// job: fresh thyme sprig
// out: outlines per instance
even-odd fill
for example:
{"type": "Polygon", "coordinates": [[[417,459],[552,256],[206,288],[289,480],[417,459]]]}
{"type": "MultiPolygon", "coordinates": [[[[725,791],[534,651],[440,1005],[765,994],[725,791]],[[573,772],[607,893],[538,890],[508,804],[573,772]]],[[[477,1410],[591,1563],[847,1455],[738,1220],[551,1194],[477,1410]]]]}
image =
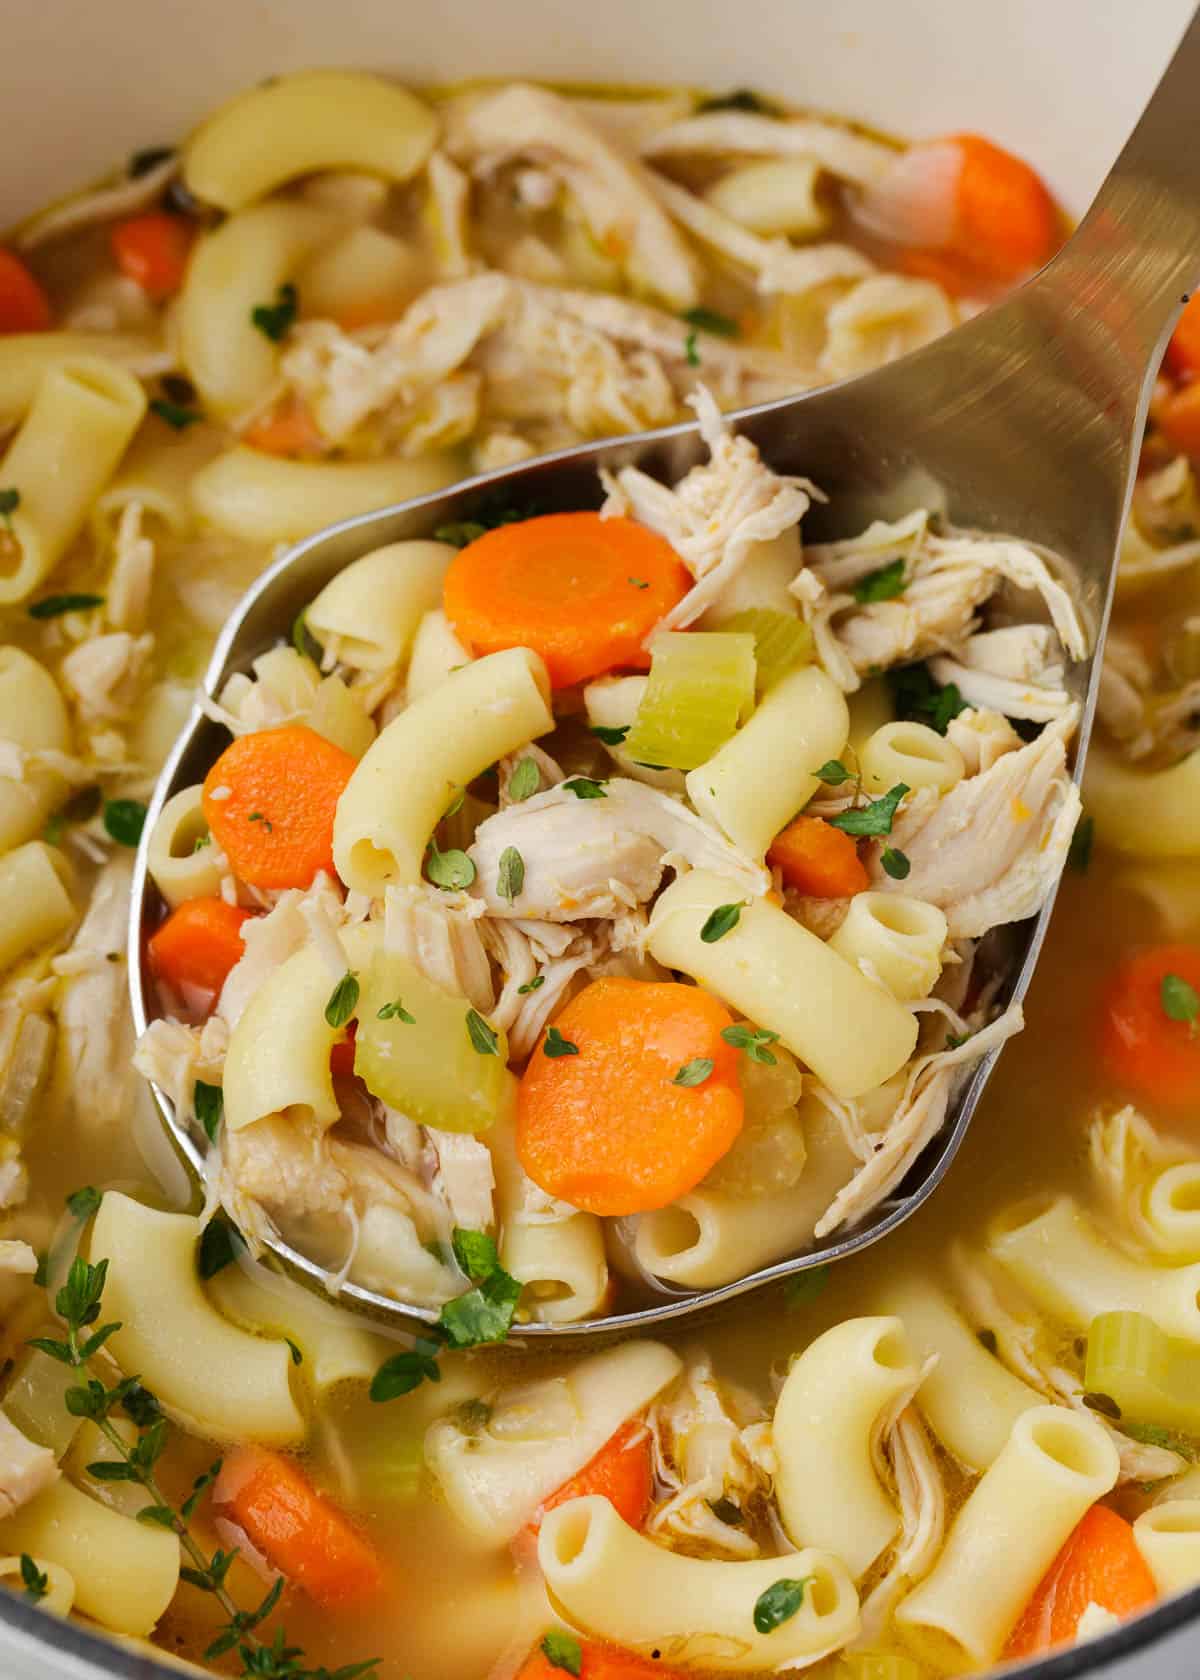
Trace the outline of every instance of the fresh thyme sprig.
{"type": "Polygon", "coordinates": [[[180,1571],[182,1580],[215,1598],[228,1619],[204,1654],[208,1661],[235,1650],[242,1663],[241,1675],[256,1680],[361,1680],[379,1666],[377,1658],[332,1669],[307,1667],[302,1648],[287,1645],[283,1628],[266,1644],[254,1632],[275,1610],[284,1584],[281,1576],[254,1610],[241,1610],[227,1589],[226,1578],[238,1552],[216,1549],[209,1557],[192,1534],[189,1523],[201,1499],[220,1474],[221,1460],[215,1461],[197,1480],[178,1511],[173,1507],[157,1479],[156,1468],[166,1446],[169,1426],[154,1395],[134,1376],[122,1378],[111,1387],[89,1372],[89,1366],[121,1324],[113,1322],[98,1325],[109,1262],[102,1259],[94,1265],[77,1256],[54,1305],[66,1328],[65,1339],[38,1337],[29,1344],[81,1374],[81,1383],[65,1391],[64,1402],[71,1415],[94,1423],[118,1457],[87,1465],[87,1473],[97,1481],[133,1483],[143,1488],[150,1502],[136,1514],[138,1521],[175,1532],[189,1561],[180,1571]],[[132,1444],[112,1421],[115,1414],[124,1414],[138,1429],[132,1444]]]}

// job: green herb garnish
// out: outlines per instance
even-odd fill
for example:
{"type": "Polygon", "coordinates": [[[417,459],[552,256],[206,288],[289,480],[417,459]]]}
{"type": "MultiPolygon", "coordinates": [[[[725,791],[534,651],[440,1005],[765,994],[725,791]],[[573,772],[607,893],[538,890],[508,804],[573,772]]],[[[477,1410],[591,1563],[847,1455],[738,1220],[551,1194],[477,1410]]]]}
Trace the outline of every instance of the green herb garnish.
{"type": "Polygon", "coordinates": [[[28,616],[39,621],[50,620],[72,612],[91,610],[104,604],[105,596],[101,594],[86,593],[65,593],[42,598],[27,607],[28,616]]]}
{"type": "Polygon", "coordinates": [[[589,731],[607,746],[618,746],[622,744],[629,732],[630,726],[612,726],[592,725],[589,731]]]}
{"type": "Polygon", "coordinates": [[[67,1196],[65,1205],[73,1217],[81,1223],[85,1223],[95,1215],[101,1205],[102,1195],[98,1189],[92,1186],[86,1186],[67,1196]]]}
{"type": "Polygon", "coordinates": [[[1093,850],[1095,826],[1093,818],[1089,815],[1081,815],[1073,832],[1068,852],[1068,865],[1078,873],[1086,873],[1089,867],[1093,850]]]}
{"type": "Polygon", "coordinates": [[[425,1381],[440,1382],[442,1374],[437,1362],[438,1343],[418,1337],[412,1350],[399,1353],[391,1357],[380,1366],[371,1382],[369,1393],[372,1402],[383,1404],[412,1392],[425,1381]]]}
{"type": "Polygon", "coordinates": [[[21,499],[19,489],[11,488],[0,489],[0,521],[11,532],[11,515],[19,507],[21,499]]]}
{"type": "Polygon", "coordinates": [[[892,879],[903,880],[909,875],[911,868],[910,860],[904,852],[896,848],[890,847],[885,847],[882,852],[880,860],[882,868],[892,879]]]}
{"type": "Polygon", "coordinates": [[[396,1019],[405,1024],[415,1024],[415,1018],[403,1005],[401,999],[395,999],[383,1005],[376,1013],[377,1019],[384,1020],[396,1019]]]}
{"type": "Polygon", "coordinates": [[[723,1029],[721,1033],[722,1039],[735,1048],[744,1051],[750,1060],[763,1065],[776,1065],[777,1057],[766,1047],[778,1041],[780,1034],[771,1030],[753,1028],[746,1023],[738,1023],[723,1029]]]}
{"type": "Polygon", "coordinates": [[[827,761],[813,773],[818,777],[820,781],[831,787],[838,787],[851,778],[851,773],[841,760],[833,759],[827,761]]]}
{"type": "Polygon", "coordinates": [[[639,590],[646,590],[649,586],[648,581],[630,575],[627,580],[633,587],[639,590]]]}
{"type": "Polygon", "coordinates": [[[1082,1403],[1090,1409],[1114,1421],[1119,1421],[1122,1416],[1121,1408],[1117,1401],[1106,1394],[1097,1392],[1084,1392],[1081,1396],[1082,1403]]]}
{"type": "Polygon", "coordinates": [[[539,989],[545,982],[545,976],[540,974],[520,986],[517,989],[519,995],[527,995],[539,989]]]}
{"type": "Polygon", "coordinates": [[[223,1115],[223,1088],[197,1079],[193,1088],[193,1105],[196,1118],[201,1125],[211,1143],[215,1143],[223,1115]]]}
{"type": "Polygon", "coordinates": [[[753,1617],[755,1629],[761,1634],[769,1634],[794,1616],[802,1606],[805,1590],[816,1578],[811,1576],[802,1578],[781,1578],[763,1591],[755,1602],[753,1617]]]}
{"type": "Polygon", "coordinates": [[[357,1009],[360,995],[360,986],[357,978],[353,972],[347,971],[334,988],[325,1006],[324,1017],[329,1026],[336,1029],[343,1027],[354,1015],[357,1009]]]}
{"type": "Polygon", "coordinates": [[[238,1252],[246,1243],[237,1228],[219,1214],[211,1220],[202,1233],[198,1250],[198,1267],[201,1277],[207,1281],[236,1260],[238,1252]]]}
{"type": "Polygon", "coordinates": [[[294,649],[304,657],[310,659],[319,667],[323,658],[323,649],[313,636],[307,625],[306,610],[302,610],[293,621],[290,638],[294,649]]]}
{"type": "Polygon", "coordinates": [[[576,1677],[582,1674],[582,1652],[579,1640],[567,1630],[551,1629],[541,1641],[541,1651],[550,1665],[576,1677]]]}
{"type": "Polygon", "coordinates": [[[498,1035],[485,1019],[472,1007],[466,1013],[466,1025],[472,1046],[479,1054],[498,1056],[498,1035]]]}
{"type": "Polygon", "coordinates": [[[426,876],[431,883],[446,891],[462,891],[471,885],[476,877],[475,864],[462,849],[440,850],[434,838],[430,839],[426,863],[426,876]]]}
{"type": "Polygon", "coordinates": [[[563,782],[563,788],[583,800],[598,799],[608,797],[605,788],[601,782],[585,777],[574,777],[563,782]]]}
{"type": "Polygon", "coordinates": [[[509,845],[502,852],[499,860],[497,884],[498,895],[508,901],[511,906],[523,890],[525,871],[524,861],[518,849],[509,845]]]}
{"type": "Polygon", "coordinates": [[[864,604],[888,601],[903,593],[907,584],[904,559],[900,558],[866,575],[853,586],[853,594],[857,603],[864,604]]]}
{"type": "Polygon", "coordinates": [[[685,338],[684,351],[686,361],[689,366],[695,368],[701,366],[701,359],[697,347],[698,333],[694,330],[690,330],[685,338]]]}
{"type": "Polygon", "coordinates": [[[1163,1011],[1173,1021],[1187,1024],[1193,1037],[1197,1031],[1197,1019],[1200,1014],[1200,996],[1190,984],[1174,973],[1165,974],[1160,983],[1160,1000],[1163,1011]]]}
{"type": "Polygon", "coordinates": [[[147,813],[147,806],[140,801],[129,799],[115,799],[104,803],[103,810],[103,822],[105,830],[114,841],[129,848],[136,848],[140,841],[147,813]]]}
{"type": "MultiPolygon", "coordinates": [[[[48,1574],[38,1570],[35,1560],[26,1553],[21,1553],[19,1562],[20,1572],[25,1597],[36,1604],[46,1597],[49,1590],[48,1574]]],[[[578,1668],[572,1672],[579,1674],[578,1668]]]]}
{"type": "Polygon", "coordinates": [[[700,931],[701,942],[709,944],[717,942],[735,928],[738,924],[745,901],[719,905],[707,917],[700,931]]]}
{"type": "Polygon", "coordinates": [[[673,1076],[671,1084],[684,1087],[695,1087],[705,1082],[713,1073],[715,1064],[711,1058],[699,1057],[690,1060],[679,1068],[673,1076]]]}
{"type": "Polygon", "coordinates": [[[896,784],[881,798],[870,801],[865,807],[848,810],[828,819],[831,825],[854,837],[890,835],[898,804],[910,790],[907,784],[896,784]]]}
{"type": "Polygon", "coordinates": [[[921,721],[944,735],[950,721],[967,706],[956,684],[939,685],[923,663],[890,669],[886,676],[899,719],[921,721]]]}
{"type": "Polygon", "coordinates": [[[696,108],[696,114],[730,110],[765,115],[778,115],[779,108],[775,103],[749,89],[742,88],[703,100],[696,108]]]}
{"type": "Polygon", "coordinates": [[[787,1310],[792,1310],[817,1298],[827,1286],[830,1275],[830,1267],[826,1264],[807,1269],[790,1279],[785,1286],[785,1299],[787,1310]]]}
{"type": "Polygon", "coordinates": [[[739,328],[736,320],[720,312],[701,306],[697,306],[682,312],[681,318],[693,328],[721,337],[734,338],[738,336],[739,328]]]}
{"type": "Polygon", "coordinates": [[[579,1054],[578,1045],[563,1037],[558,1027],[549,1026],[543,1048],[543,1052],[549,1058],[554,1059],[566,1056],[574,1056],[579,1054]]]}
{"type": "Polygon", "coordinates": [[[191,425],[201,420],[202,416],[198,411],[170,401],[166,399],[154,399],[148,404],[149,410],[177,431],[184,431],[191,425]]]}
{"type": "Polygon", "coordinates": [[[282,341],[294,323],[297,315],[299,301],[296,286],[290,282],[279,285],[273,303],[254,306],[251,312],[251,323],[270,340],[277,343],[282,341]]]}
{"type": "Polygon", "coordinates": [[[520,760],[514,768],[509,780],[508,793],[512,802],[523,802],[539,790],[541,777],[537,764],[533,759],[527,757],[520,760]]]}

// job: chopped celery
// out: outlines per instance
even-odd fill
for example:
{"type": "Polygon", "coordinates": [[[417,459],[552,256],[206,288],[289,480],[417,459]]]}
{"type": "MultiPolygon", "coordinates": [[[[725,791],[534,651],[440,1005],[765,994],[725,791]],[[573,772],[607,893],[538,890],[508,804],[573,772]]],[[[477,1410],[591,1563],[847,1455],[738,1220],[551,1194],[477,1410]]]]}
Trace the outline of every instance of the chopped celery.
{"type": "Polygon", "coordinates": [[[1139,1312],[1121,1311],[1102,1314],[1092,1321],[1088,1333],[1085,1380],[1087,1393],[1107,1395],[1120,1407],[1122,1419],[1200,1436],[1200,1350],[1189,1343],[1166,1334],[1151,1318],[1139,1312]]]}
{"type": "Polygon", "coordinates": [[[707,761],[732,734],[753,706],[755,679],[754,637],[751,633],[721,632],[668,632],[656,638],[651,649],[652,662],[646,689],[623,747],[625,755],[637,762],[657,767],[690,770],[707,761]]]}
{"type": "Polygon", "coordinates": [[[490,1029],[472,1009],[467,998],[449,993],[430,982],[418,968],[397,953],[378,949],[360,979],[355,1068],[373,1094],[421,1124],[456,1132],[479,1132],[491,1126],[508,1098],[511,1078],[507,1068],[507,1042],[503,1031],[490,1029]],[[478,1047],[485,1042],[496,1047],[485,1053],[478,1047]],[[473,1017],[474,1031],[468,1026],[468,1016],[473,1017]]]}
{"type": "Polygon", "coordinates": [[[355,1461],[354,1467],[360,1477],[364,1494],[376,1505],[410,1502],[416,1498],[420,1490],[425,1462],[423,1436],[398,1435],[382,1441],[362,1458],[355,1461]]]}
{"type": "Polygon", "coordinates": [[[867,1651],[860,1651],[844,1654],[839,1658],[835,1680],[921,1680],[922,1671],[917,1662],[905,1654],[867,1651]]]}
{"type": "Polygon", "coordinates": [[[721,624],[721,632],[747,632],[753,635],[757,670],[757,689],[760,696],[766,693],[783,677],[796,668],[811,663],[814,657],[814,639],[811,629],[799,617],[767,608],[750,608],[737,613],[721,624]]]}
{"type": "MultiPolygon", "coordinates": [[[[3,1403],[3,1411],[14,1425],[31,1440],[52,1450],[57,1458],[61,1458],[68,1450],[82,1422],[66,1409],[65,1391],[78,1385],[78,1373],[38,1349],[24,1352],[16,1362],[3,1403]]],[[[50,1329],[43,1333],[58,1334],[50,1329]]]]}

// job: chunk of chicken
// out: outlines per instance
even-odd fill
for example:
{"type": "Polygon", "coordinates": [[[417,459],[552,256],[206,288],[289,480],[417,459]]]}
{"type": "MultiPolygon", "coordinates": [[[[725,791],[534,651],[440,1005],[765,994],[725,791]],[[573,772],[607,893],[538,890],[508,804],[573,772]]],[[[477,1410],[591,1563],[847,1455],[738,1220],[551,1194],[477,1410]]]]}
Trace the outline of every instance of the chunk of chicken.
{"type": "Polygon", "coordinates": [[[974,776],[990,769],[997,760],[1009,752],[1021,750],[1021,739],[1005,716],[995,710],[967,708],[950,721],[947,727],[947,738],[959,751],[963,758],[966,776],[974,776]]]}
{"type": "Polygon", "coordinates": [[[49,1448],[35,1444],[19,1431],[4,1413],[0,1411],[0,1519],[7,1518],[56,1481],[60,1473],[54,1454],[49,1448]]]}
{"type": "Polygon", "coordinates": [[[651,1409],[647,1420],[651,1430],[657,1479],[669,1492],[655,1507],[645,1528],[662,1543],[694,1555],[742,1560],[758,1557],[760,1547],[741,1522],[768,1496],[776,1465],[766,1415],[750,1396],[717,1383],[706,1356],[694,1356],[678,1382],[651,1409]],[[732,1506],[731,1522],[717,1513],[722,1505],[732,1506]]]}
{"type": "Polygon", "coordinates": [[[886,1430],[884,1445],[894,1478],[901,1512],[901,1531],[882,1575],[863,1602],[859,1644],[870,1647],[881,1641],[898,1600],[928,1574],[942,1546],[947,1516],[947,1495],[932,1443],[916,1406],[910,1399],[886,1430]]]}
{"type": "Polygon", "coordinates": [[[155,545],[143,530],[144,507],[140,501],[132,500],[122,510],[115,537],[113,564],[106,593],[105,616],[113,629],[136,635],[144,630],[149,610],[155,560],[155,545]]]}
{"type": "Polygon", "coordinates": [[[465,995],[476,1009],[485,1014],[491,1012],[494,996],[488,957],[478,927],[479,906],[475,901],[458,894],[453,895],[422,885],[390,887],[385,892],[385,948],[405,958],[421,971],[426,978],[446,991],[465,995]]]}
{"type": "Polygon", "coordinates": [[[944,909],[952,938],[977,937],[993,927],[1035,915],[1060,876],[1081,809],[1079,791],[1068,776],[1066,748],[1079,716],[1074,706],[1025,747],[1002,755],[986,772],[963,779],[943,797],[923,789],[894,822],[889,844],[907,856],[911,867],[903,883],[890,878],[877,857],[870,867],[876,890],[900,891],[944,909]]]}
{"type": "Polygon", "coordinates": [[[942,655],[930,660],[930,669],[939,684],[953,684],[972,706],[988,709],[1008,717],[1045,723],[1062,714],[1071,704],[1071,697],[1063,686],[1064,670],[1062,647],[1052,626],[1027,623],[974,634],[965,642],[957,657],[942,655]]]}
{"type": "Polygon", "coordinates": [[[431,1188],[445,1202],[453,1227],[470,1230],[488,1230],[494,1223],[493,1195],[495,1184],[491,1153],[484,1141],[471,1135],[427,1128],[427,1136],[435,1153],[437,1164],[431,1188]]]}
{"type": "Polygon", "coordinates": [[[616,777],[604,782],[605,797],[580,801],[565,783],[503,810],[481,823],[468,853],[478,871],[472,891],[495,917],[540,918],[556,923],[615,916],[653,897],[665,869],[675,863],[718,870],[757,896],[769,887],[768,875],[676,799],[628,779],[616,777]],[[510,900],[500,893],[500,859],[513,846],[525,863],[521,890],[510,900]]]}
{"type": "Polygon", "coordinates": [[[646,135],[640,146],[643,157],[714,156],[778,157],[795,156],[814,159],[824,170],[844,180],[867,186],[879,181],[896,159],[896,149],[836,123],[809,118],[779,118],[755,113],[726,110],[700,113],[646,135]]]}
{"type": "Polygon", "coordinates": [[[127,976],[124,957],[133,859],[127,854],[111,858],[98,875],[87,912],[69,949],[57,962],[65,976],[58,1010],[59,1054],[67,1073],[77,1115],[87,1130],[114,1127],[126,1124],[134,1099],[135,1083],[133,1073],[134,1032],[126,997],[127,976]]]}
{"type": "Polygon", "coordinates": [[[153,637],[148,634],[136,636],[121,630],[95,636],[77,645],[62,660],[59,674],[64,687],[78,709],[82,721],[88,727],[124,719],[136,701],[146,664],[153,647],[153,637]]]}
{"type": "Polygon", "coordinates": [[[684,240],[656,202],[643,167],[612,144],[564,98],[545,89],[518,83],[481,95],[469,95],[450,104],[445,111],[445,145],[450,156],[479,176],[517,159],[533,162],[559,179],[578,205],[596,242],[605,250],[619,255],[636,290],[658,298],[677,311],[699,302],[698,268],[684,240]]]}
{"type": "Polygon", "coordinates": [[[272,973],[313,939],[315,924],[335,929],[347,923],[349,916],[340,894],[328,875],[319,872],[310,889],[286,889],[267,914],[244,922],[242,929],[244,954],[229,972],[217,1002],[216,1012],[230,1029],[235,1027],[246,1007],[272,973]]]}

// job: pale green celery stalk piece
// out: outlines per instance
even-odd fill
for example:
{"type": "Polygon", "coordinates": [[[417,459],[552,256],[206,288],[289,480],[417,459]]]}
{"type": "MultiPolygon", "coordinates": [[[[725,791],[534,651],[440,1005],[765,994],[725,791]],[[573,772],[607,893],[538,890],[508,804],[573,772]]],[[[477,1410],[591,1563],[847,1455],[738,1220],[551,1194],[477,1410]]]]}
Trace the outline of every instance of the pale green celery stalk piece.
{"type": "Polygon", "coordinates": [[[374,1498],[383,1503],[409,1503],[419,1495],[425,1460],[422,1436],[402,1436],[388,1439],[377,1451],[356,1464],[364,1489],[374,1498]]]}
{"type": "MultiPolygon", "coordinates": [[[[80,1385],[79,1373],[38,1349],[28,1350],[17,1359],[3,1403],[3,1410],[11,1422],[29,1439],[52,1450],[60,1460],[67,1451],[82,1423],[65,1408],[66,1390],[80,1385]]],[[[48,1327],[39,1333],[57,1336],[58,1328],[48,1327]]]]}
{"type": "Polygon", "coordinates": [[[1120,1406],[1122,1419],[1200,1435],[1200,1348],[1166,1334],[1148,1315],[1123,1311],[1103,1314],[1093,1319],[1088,1333],[1085,1378],[1086,1392],[1108,1396],[1120,1406]]]}
{"type": "Polygon", "coordinates": [[[479,1132],[491,1127],[507,1100],[512,1077],[507,1068],[508,1048],[505,1033],[495,1028],[496,1054],[483,1054],[474,1046],[467,1024],[470,1001],[433,985],[415,966],[396,953],[377,950],[361,978],[354,1068],[374,1095],[420,1124],[455,1132],[479,1132]],[[412,1023],[390,1007],[399,1004],[412,1023]],[[386,1018],[380,1018],[379,1010],[391,1010],[386,1018]]]}
{"type": "Polygon", "coordinates": [[[732,734],[753,708],[756,671],[753,635],[748,632],[668,632],[656,638],[651,647],[651,667],[646,689],[622,751],[636,762],[662,768],[690,770],[707,761],[732,734]]]}
{"type": "Polygon", "coordinates": [[[812,662],[815,655],[814,637],[810,627],[798,617],[767,608],[751,608],[740,611],[721,623],[721,632],[747,632],[754,636],[758,694],[762,696],[791,671],[812,662]]]}

